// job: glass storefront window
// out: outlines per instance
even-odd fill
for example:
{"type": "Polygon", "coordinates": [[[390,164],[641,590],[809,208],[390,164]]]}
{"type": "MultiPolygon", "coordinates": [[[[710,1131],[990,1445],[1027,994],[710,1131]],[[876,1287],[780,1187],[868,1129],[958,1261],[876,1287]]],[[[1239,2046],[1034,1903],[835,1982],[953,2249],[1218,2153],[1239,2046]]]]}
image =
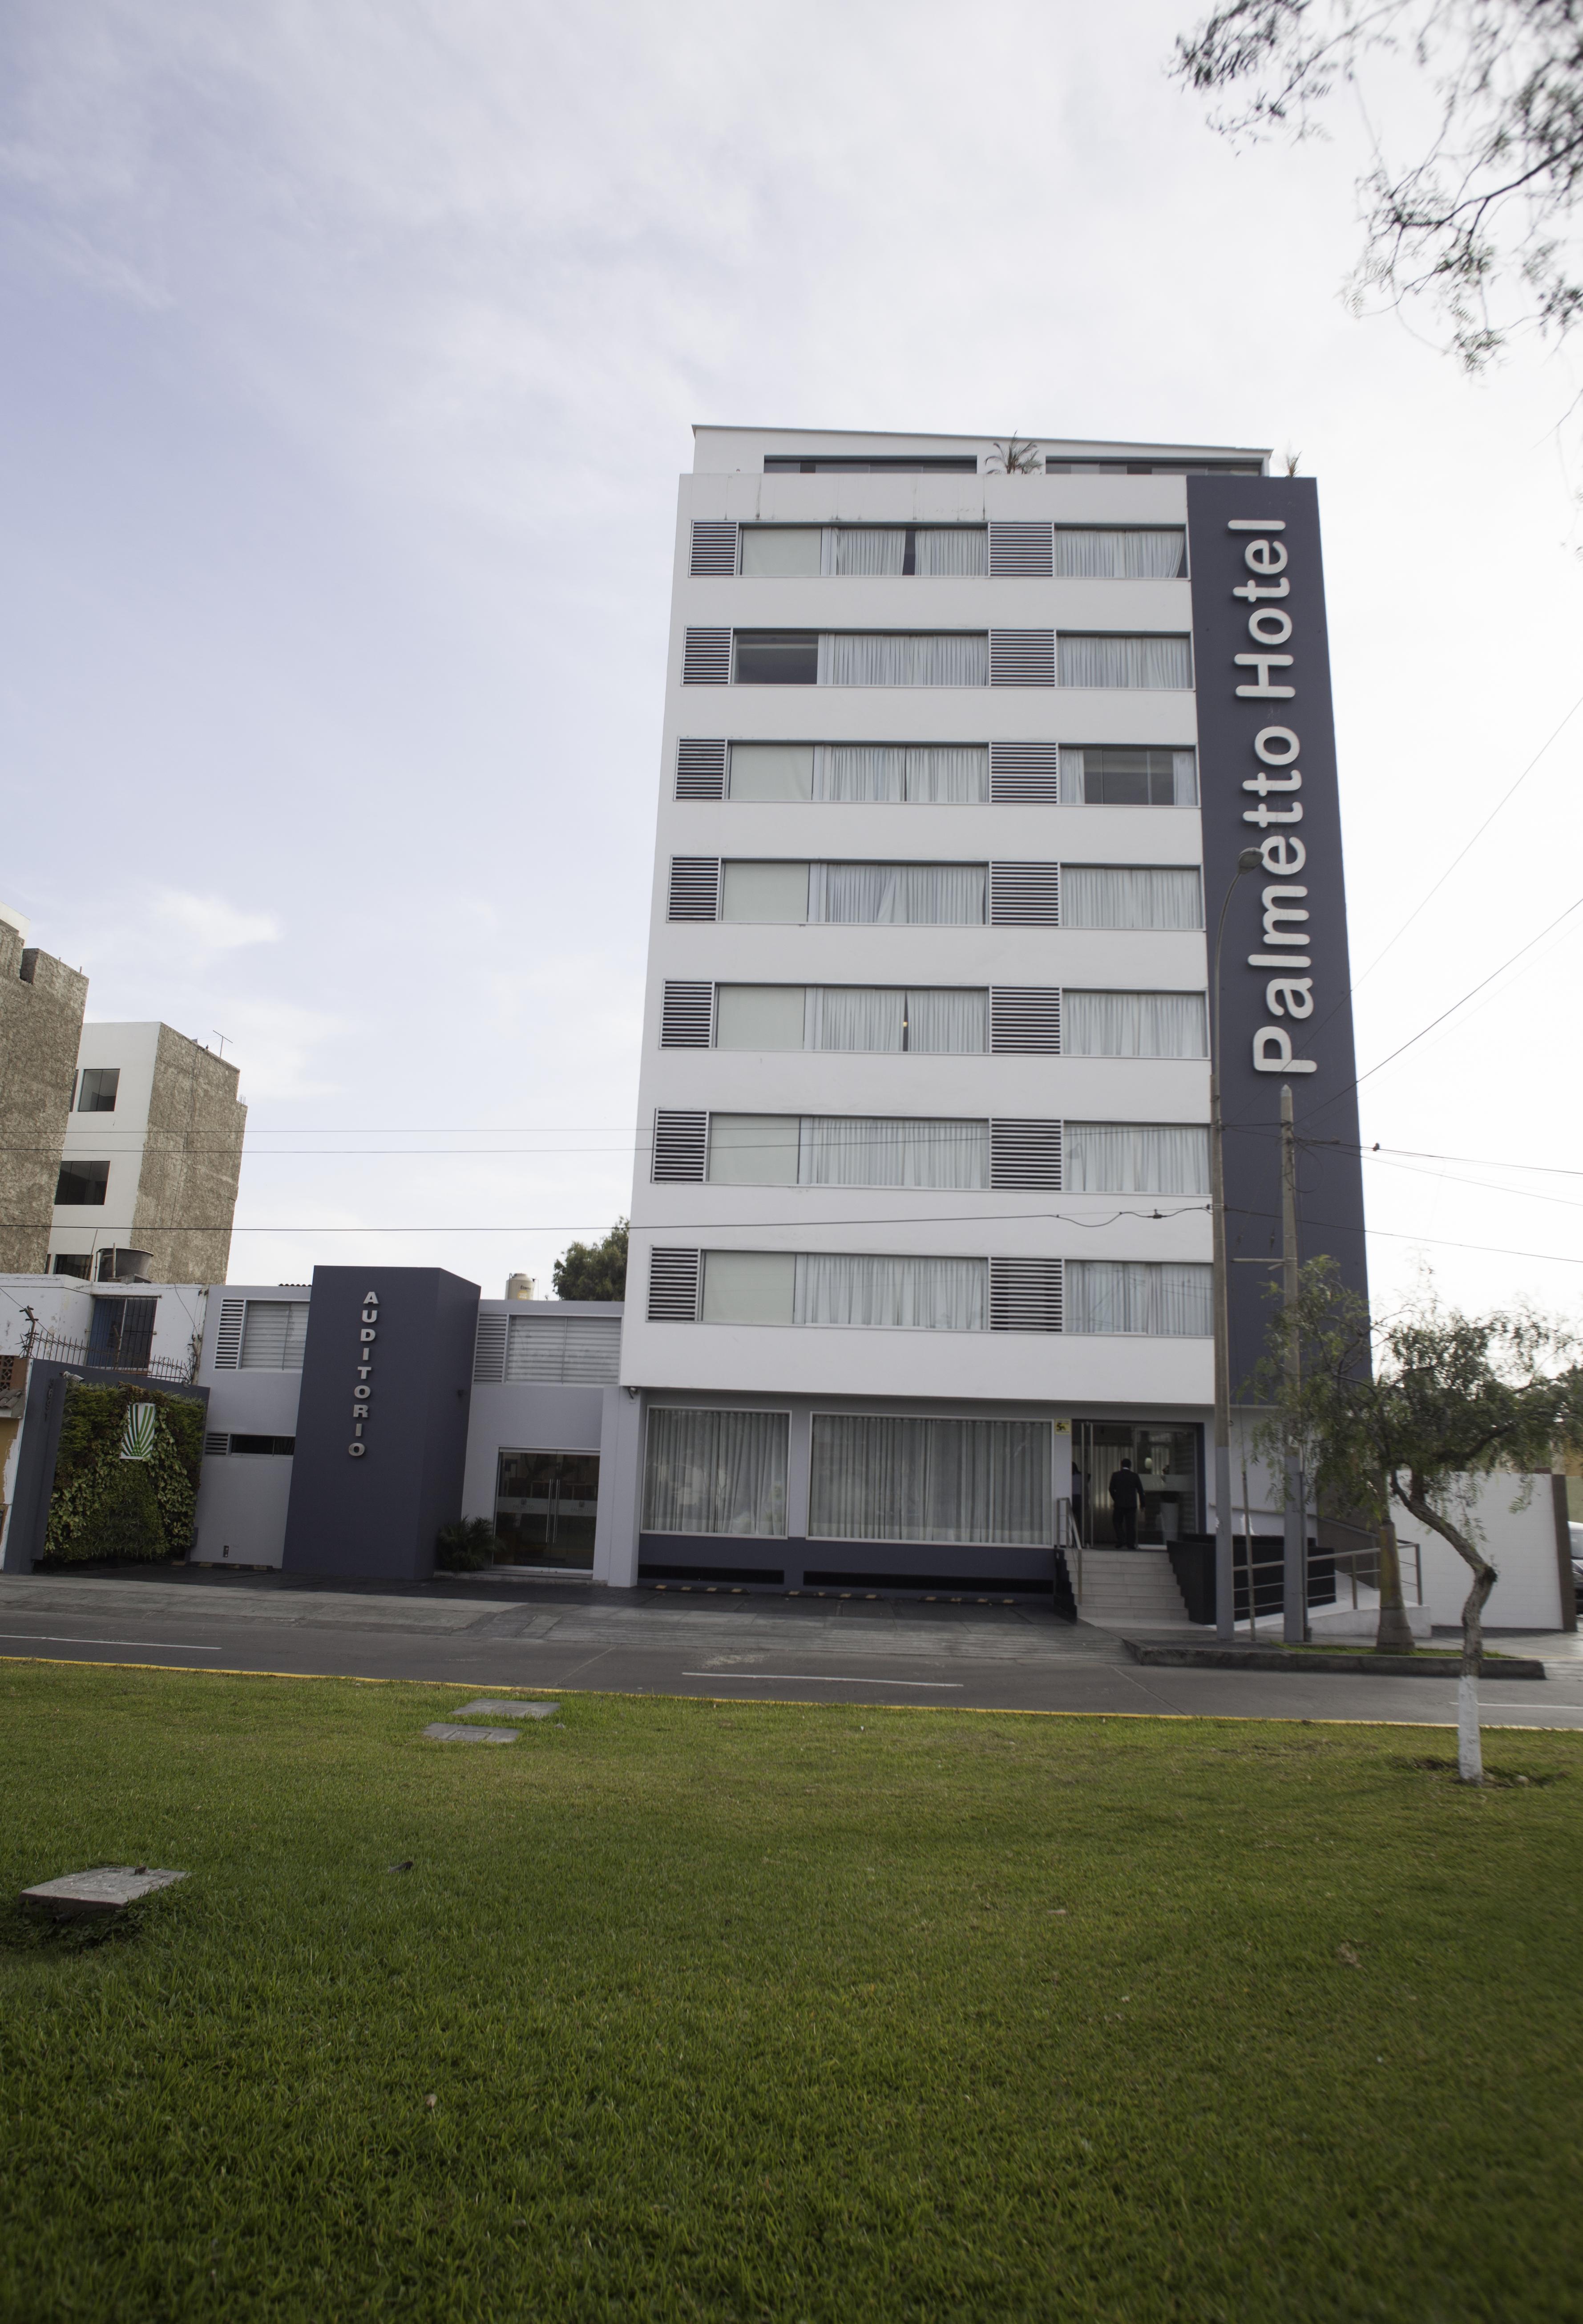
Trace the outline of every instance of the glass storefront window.
{"type": "Polygon", "coordinates": [[[495,1512],[497,1563],[593,1570],[601,1456],[596,1453],[537,1451],[503,1451],[500,1453],[495,1512]]]}

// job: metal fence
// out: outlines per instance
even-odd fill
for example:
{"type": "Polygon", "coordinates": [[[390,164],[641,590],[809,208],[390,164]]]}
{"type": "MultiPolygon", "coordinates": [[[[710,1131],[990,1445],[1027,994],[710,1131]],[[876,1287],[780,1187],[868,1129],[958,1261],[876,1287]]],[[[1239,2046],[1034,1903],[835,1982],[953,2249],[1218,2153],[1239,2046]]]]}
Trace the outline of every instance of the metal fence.
{"type": "Polygon", "coordinates": [[[88,1370],[106,1370],[137,1373],[154,1380],[178,1384],[188,1384],[191,1377],[189,1367],[180,1361],[132,1352],[123,1355],[109,1350],[97,1350],[90,1352],[88,1340],[41,1330],[32,1335],[25,1352],[32,1360],[59,1362],[88,1370]]]}

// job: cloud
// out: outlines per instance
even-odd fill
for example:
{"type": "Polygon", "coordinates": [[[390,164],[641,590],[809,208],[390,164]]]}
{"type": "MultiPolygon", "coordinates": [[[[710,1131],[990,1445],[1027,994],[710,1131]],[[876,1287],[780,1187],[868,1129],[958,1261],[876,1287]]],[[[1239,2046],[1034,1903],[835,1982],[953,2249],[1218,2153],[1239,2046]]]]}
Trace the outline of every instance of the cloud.
{"type": "Polygon", "coordinates": [[[242,1068],[240,1094],[245,1102],[261,1098],[299,1099],[336,1093],[343,1084],[317,1070],[316,1051],[342,1038],[347,1029],[344,1019],[290,1002],[232,996],[226,999],[226,1058],[242,1068]]]}
{"type": "Polygon", "coordinates": [[[260,944],[280,942],[283,933],[280,921],[272,914],[249,912],[217,896],[199,896],[180,890],[161,890],[153,901],[156,917],[169,927],[174,927],[207,954],[228,952],[260,944]]]}

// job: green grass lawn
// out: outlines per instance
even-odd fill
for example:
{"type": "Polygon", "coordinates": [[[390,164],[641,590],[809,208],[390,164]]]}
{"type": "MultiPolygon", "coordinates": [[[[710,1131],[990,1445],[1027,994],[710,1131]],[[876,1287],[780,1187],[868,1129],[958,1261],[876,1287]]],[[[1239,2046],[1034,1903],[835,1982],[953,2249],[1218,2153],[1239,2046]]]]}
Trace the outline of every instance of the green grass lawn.
{"type": "Polygon", "coordinates": [[[1583,1992],[1583,1736],[1489,1736],[1497,1788],[1458,1788],[1444,1731],[572,1698],[510,1748],[436,1745],[419,1731],[468,1699],[456,1689],[0,1664],[0,2314],[9,2319],[1575,2319],[1583,2314],[1578,2024],[1583,1992]],[[39,1927],[11,1902],[24,1883],[108,1860],[186,1868],[191,1879],[103,1936],[39,1927]]]}

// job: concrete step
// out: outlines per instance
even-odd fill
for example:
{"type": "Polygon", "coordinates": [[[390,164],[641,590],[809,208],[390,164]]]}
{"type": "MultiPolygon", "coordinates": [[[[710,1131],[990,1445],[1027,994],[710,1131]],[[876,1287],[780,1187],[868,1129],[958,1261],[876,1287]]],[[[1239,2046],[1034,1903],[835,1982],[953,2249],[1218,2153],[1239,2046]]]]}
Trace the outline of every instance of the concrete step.
{"type": "MultiPolygon", "coordinates": [[[[1081,1596],[1079,1602],[1081,1618],[1101,1628],[1145,1628],[1187,1623],[1187,1612],[1166,1552],[1162,1549],[1132,1551],[1085,1551],[1081,1558],[1081,1596]]],[[[1075,1585],[1079,1560],[1071,1560],[1075,1585]]]]}

